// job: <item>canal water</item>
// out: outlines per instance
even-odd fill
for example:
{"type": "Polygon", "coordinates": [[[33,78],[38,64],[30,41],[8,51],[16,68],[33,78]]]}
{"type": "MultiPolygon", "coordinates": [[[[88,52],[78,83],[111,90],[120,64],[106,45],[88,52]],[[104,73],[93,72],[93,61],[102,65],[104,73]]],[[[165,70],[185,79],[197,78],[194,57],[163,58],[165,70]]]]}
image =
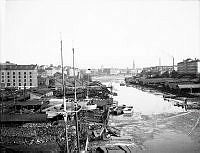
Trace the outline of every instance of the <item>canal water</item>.
{"type": "Polygon", "coordinates": [[[173,104],[163,99],[163,95],[160,93],[155,92],[157,91],[148,90],[144,90],[146,91],[136,88],[132,87],[120,86],[119,83],[113,83],[114,89],[116,89],[118,96],[114,97],[114,100],[118,101],[119,105],[123,105],[122,104],[133,106],[135,112],[139,112],[144,115],[149,115],[165,113],[177,113],[182,112],[185,110],[179,107],[174,107],[173,104]]]}
{"type": "Polygon", "coordinates": [[[165,120],[167,117],[172,118],[178,116],[183,115],[187,113],[183,108],[174,106],[173,103],[164,100],[162,93],[155,91],[145,89],[124,86],[120,86],[120,82],[125,78],[119,78],[111,80],[106,80],[105,78],[102,80],[98,78],[97,80],[108,86],[112,85],[114,87],[113,90],[119,95],[112,98],[117,101],[119,105],[133,106],[134,110],[134,114],[133,117],[124,117],[123,115],[117,116],[112,116],[110,119],[109,125],[121,130],[120,137],[112,137],[109,143],[114,144],[129,144],[137,146],[136,152],[161,153],[185,153],[189,152],[194,153],[200,152],[200,143],[196,143],[192,138],[185,133],[181,131],[176,128],[168,128],[177,124],[169,120],[165,120]]]}

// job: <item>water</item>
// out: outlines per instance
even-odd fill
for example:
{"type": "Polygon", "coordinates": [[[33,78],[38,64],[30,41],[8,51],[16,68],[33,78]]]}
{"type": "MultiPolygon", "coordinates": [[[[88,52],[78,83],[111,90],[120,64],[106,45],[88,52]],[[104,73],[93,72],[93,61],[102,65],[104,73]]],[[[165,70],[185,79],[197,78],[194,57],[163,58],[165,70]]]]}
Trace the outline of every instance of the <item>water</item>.
{"type": "MultiPolygon", "coordinates": [[[[134,114],[132,118],[126,118],[122,116],[112,116],[110,120],[110,125],[115,127],[121,130],[121,136],[117,138],[114,138],[109,142],[115,144],[119,143],[130,144],[135,144],[140,149],[135,152],[156,153],[188,153],[186,152],[196,153],[200,152],[200,143],[193,140],[190,136],[179,129],[179,127],[172,128],[167,125],[176,125],[177,120],[163,120],[165,117],[172,116],[172,118],[180,113],[184,115],[185,111],[183,108],[175,106],[170,102],[164,100],[162,94],[158,94],[151,92],[145,92],[141,90],[132,87],[120,86],[119,84],[121,81],[118,77],[117,80],[109,80],[109,81],[104,78],[104,84],[108,85],[112,85],[114,88],[114,92],[117,92],[118,96],[113,96],[114,100],[118,101],[118,104],[121,105],[125,104],[125,105],[134,107],[134,114]]],[[[190,129],[185,130],[189,131],[190,129]]],[[[180,122],[180,120],[177,121],[180,122]]]]}
{"type": "Polygon", "coordinates": [[[118,101],[119,105],[125,104],[125,105],[129,106],[129,105],[134,107],[134,111],[137,112],[139,112],[144,115],[148,115],[166,113],[177,113],[185,111],[182,108],[178,107],[174,107],[172,103],[164,100],[162,96],[163,95],[154,95],[153,93],[145,92],[143,91],[132,87],[120,86],[119,83],[112,83],[112,86],[113,84],[115,90],[117,90],[118,96],[115,96],[114,99],[118,101]]]}

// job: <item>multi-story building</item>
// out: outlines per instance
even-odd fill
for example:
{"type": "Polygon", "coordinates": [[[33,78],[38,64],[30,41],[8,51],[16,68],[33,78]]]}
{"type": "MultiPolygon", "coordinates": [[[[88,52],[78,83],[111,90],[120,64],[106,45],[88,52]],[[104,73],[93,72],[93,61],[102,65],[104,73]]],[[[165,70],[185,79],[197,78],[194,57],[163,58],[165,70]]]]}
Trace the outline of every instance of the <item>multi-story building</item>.
{"type": "Polygon", "coordinates": [[[177,72],[180,74],[200,74],[200,60],[196,59],[195,60],[189,59],[185,59],[187,60],[183,60],[183,61],[178,63],[177,66],[177,72]]]}
{"type": "Polygon", "coordinates": [[[161,74],[167,71],[170,72],[172,72],[174,68],[173,66],[155,66],[153,67],[149,67],[143,68],[143,72],[159,73],[161,74]]]}
{"type": "Polygon", "coordinates": [[[46,77],[47,76],[52,76],[56,73],[58,73],[56,72],[62,73],[62,67],[60,65],[56,66],[54,66],[51,64],[50,66],[45,68],[46,77]]]}
{"type": "Polygon", "coordinates": [[[3,64],[0,64],[0,86],[1,88],[8,87],[15,87],[20,89],[25,87],[28,88],[32,87],[36,87],[38,86],[37,73],[37,65],[20,65],[9,63],[11,62],[7,62],[3,64]]]}

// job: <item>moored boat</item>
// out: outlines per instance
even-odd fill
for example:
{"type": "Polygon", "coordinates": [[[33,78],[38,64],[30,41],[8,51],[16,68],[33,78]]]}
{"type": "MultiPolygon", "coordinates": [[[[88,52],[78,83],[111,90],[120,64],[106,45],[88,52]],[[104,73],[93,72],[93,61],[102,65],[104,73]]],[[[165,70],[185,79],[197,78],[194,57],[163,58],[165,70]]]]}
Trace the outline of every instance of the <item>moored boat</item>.
{"type": "Polygon", "coordinates": [[[120,86],[125,86],[125,82],[120,82],[120,86]]]}
{"type": "Polygon", "coordinates": [[[123,109],[123,116],[132,116],[134,111],[133,106],[127,106],[127,107],[123,109]]]}

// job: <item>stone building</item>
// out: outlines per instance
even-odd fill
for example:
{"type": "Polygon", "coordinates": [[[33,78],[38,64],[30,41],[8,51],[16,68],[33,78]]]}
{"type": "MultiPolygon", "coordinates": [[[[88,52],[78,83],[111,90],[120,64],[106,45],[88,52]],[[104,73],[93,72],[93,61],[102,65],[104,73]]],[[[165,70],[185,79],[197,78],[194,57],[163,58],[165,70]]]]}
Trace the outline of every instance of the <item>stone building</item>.
{"type": "Polygon", "coordinates": [[[200,74],[200,60],[197,59],[193,60],[189,58],[190,59],[183,60],[183,61],[178,63],[177,66],[177,72],[180,74],[200,74]]]}
{"type": "Polygon", "coordinates": [[[37,73],[37,65],[19,65],[8,62],[1,64],[0,65],[0,87],[2,88],[9,87],[13,87],[21,89],[25,87],[28,88],[32,87],[36,87],[38,86],[37,73]]]}

